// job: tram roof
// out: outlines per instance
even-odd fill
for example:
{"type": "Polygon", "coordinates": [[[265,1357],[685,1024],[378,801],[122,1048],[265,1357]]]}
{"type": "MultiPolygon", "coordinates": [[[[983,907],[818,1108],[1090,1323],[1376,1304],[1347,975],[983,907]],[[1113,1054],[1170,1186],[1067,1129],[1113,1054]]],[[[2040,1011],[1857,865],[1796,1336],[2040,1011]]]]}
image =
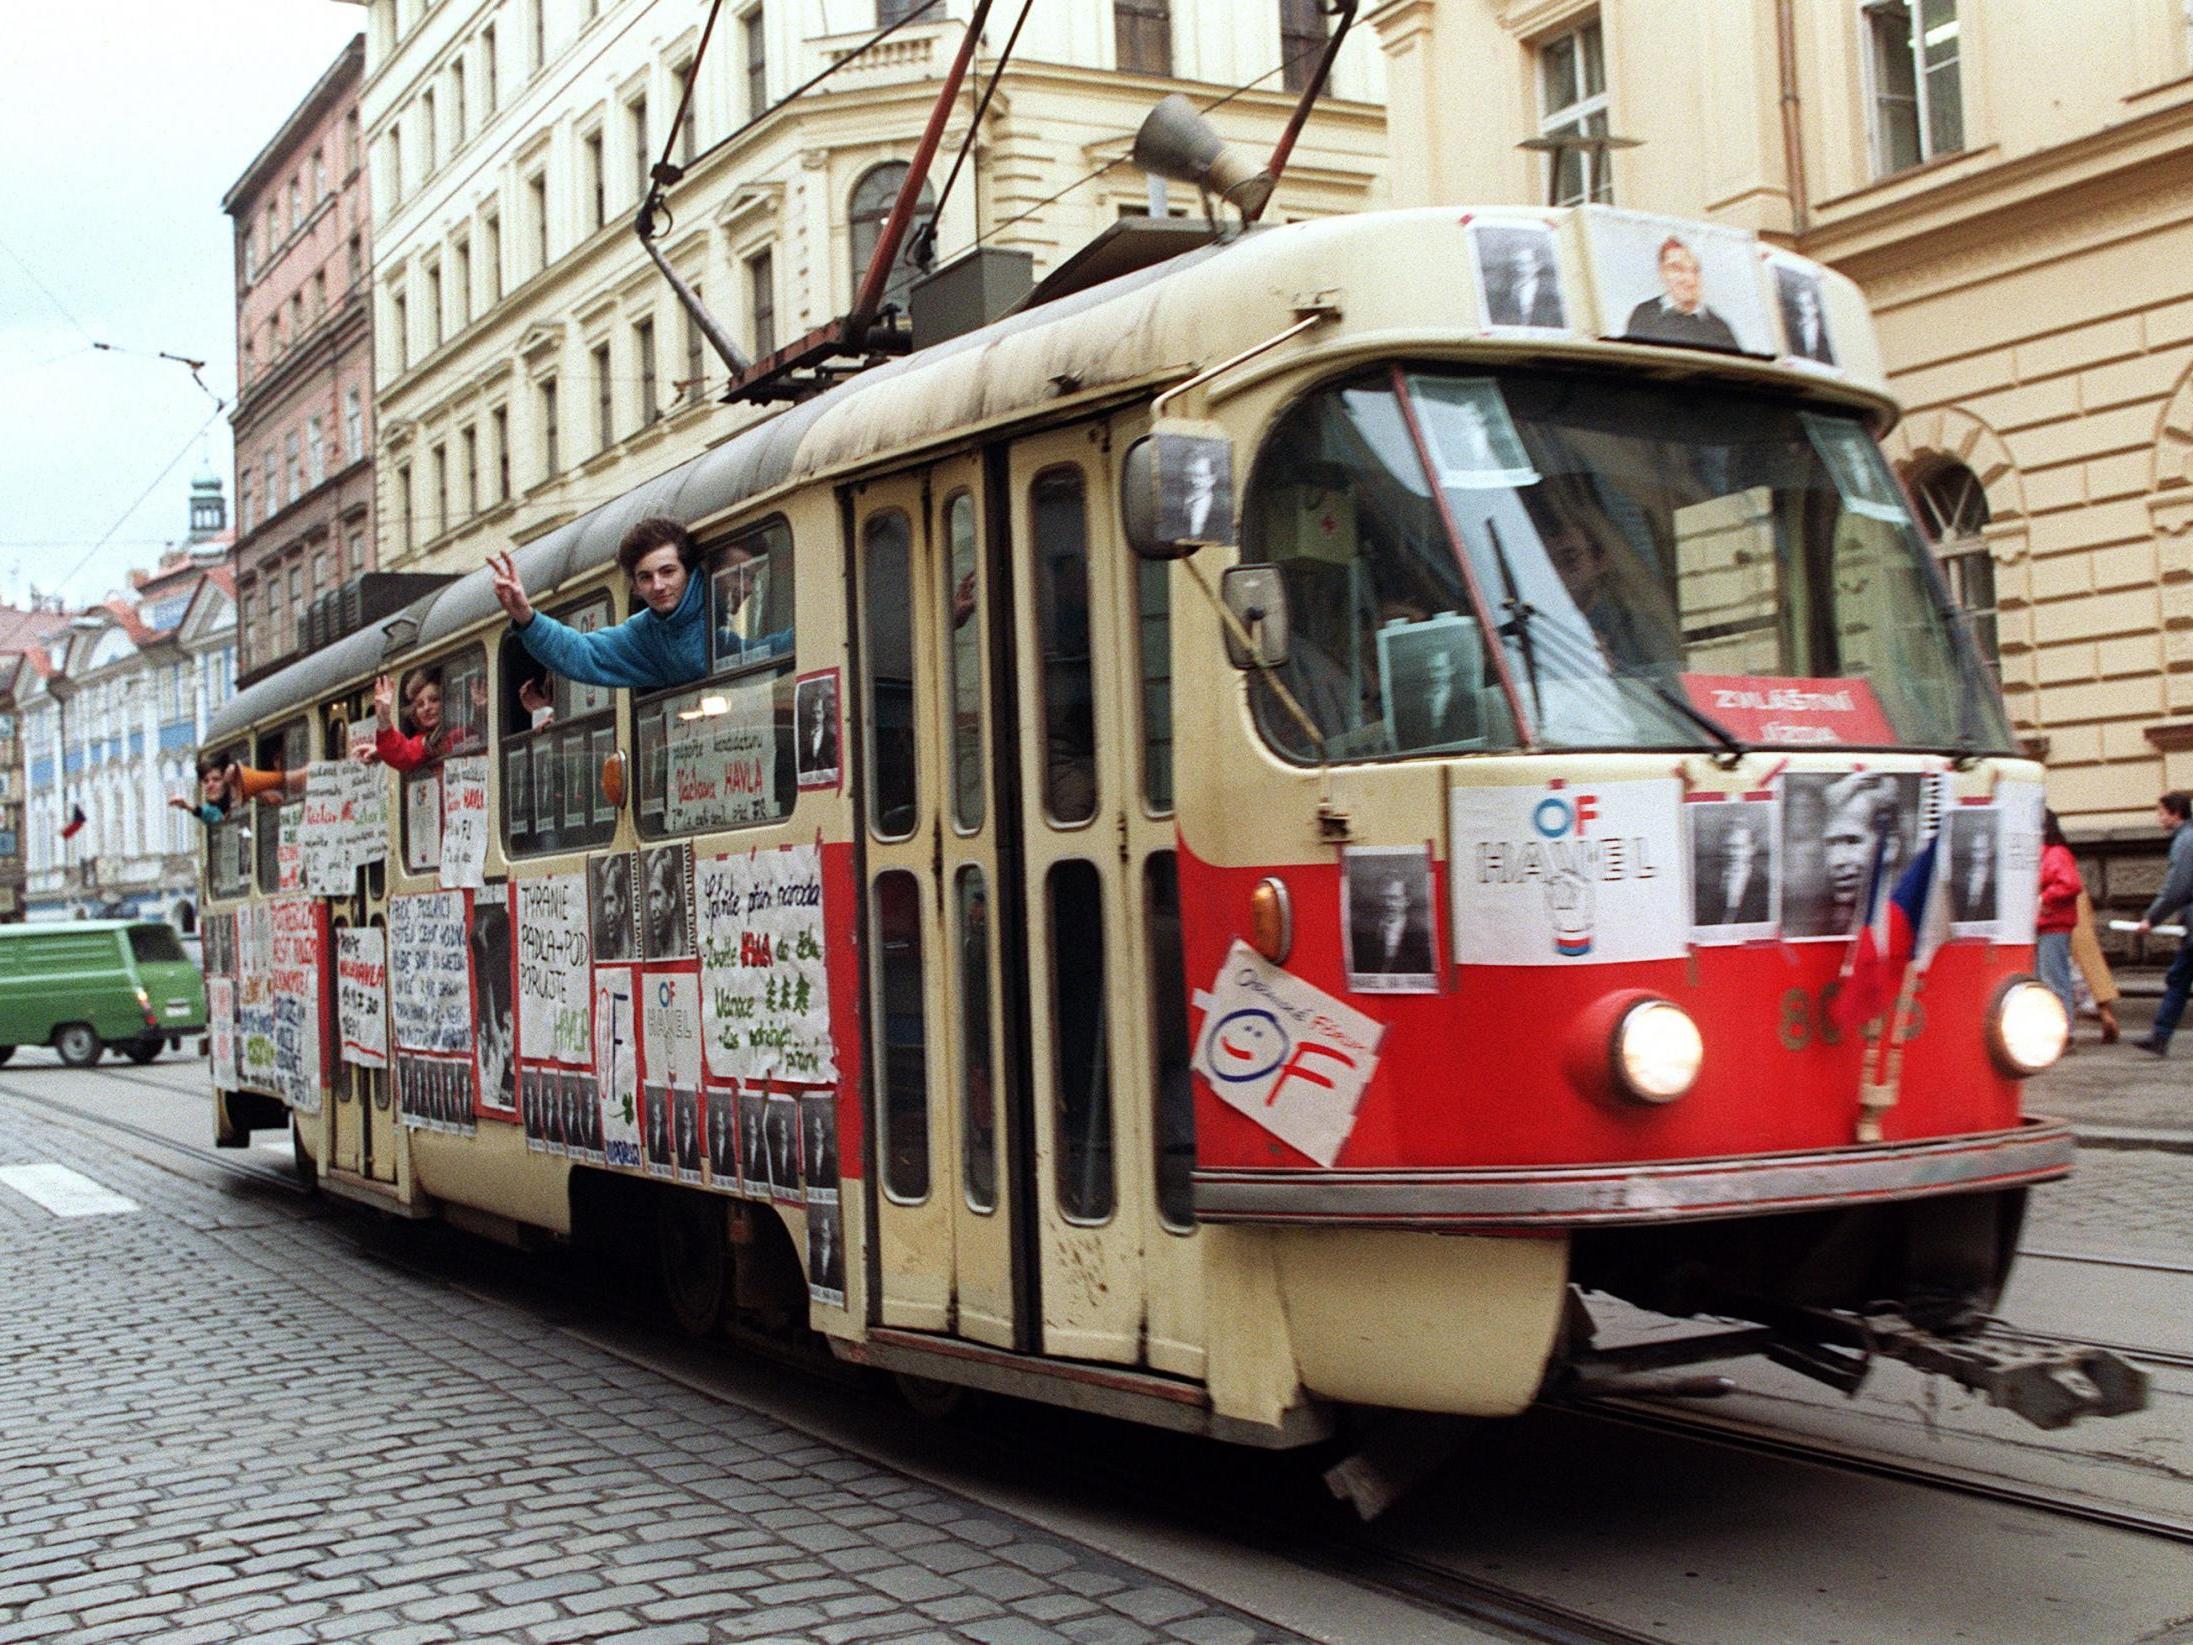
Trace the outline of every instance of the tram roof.
{"type": "MultiPolygon", "coordinates": [[[[1450,263],[1428,258],[1422,236],[1468,223],[1471,213],[1450,206],[1365,213],[1262,229],[1202,247],[1015,313],[961,336],[878,366],[748,428],[513,552],[527,591],[546,592],[611,563],[624,531],[639,518],[660,513],[692,525],[803,477],[832,472],[1038,407],[1067,378],[1083,391],[1114,387],[1224,357],[1270,332],[1275,311],[1291,319],[1294,294],[1340,284],[1352,316],[1401,347],[1426,340],[1427,299],[1470,283],[1455,277],[1468,253],[1457,238],[1450,263]],[[1414,272],[1347,290],[1351,274],[1389,275],[1397,268],[1414,272]],[[1122,310],[1092,325],[1067,323],[1114,304],[1122,310]],[[908,377],[921,381],[916,393],[885,392],[908,377]],[[1227,269],[1193,277],[1221,258],[1227,269]]],[[[205,740],[215,743],[308,704],[492,617],[497,609],[488,570],[481,566],[373,625],[241,691],[214,716],[205,740]]],[[[1625,345],[1633,352],[1688,369],[1772,369],[1763,360],[1625,345]]],[[[1867,358],[1847,373],[1843,391],[1880,405],[1888,400],[1867,325],[1867,358]]],[[[1575,352],[1579,343],[1603,354],[1599,339],[1581,335],[1573,344],[1525,344],[1523,351],[1549,356],[1575,352]]],[[[1860,317],[1864,306],[1848,279],[1822,267],[1822,280],[1846,288],[1860,317]]],[[[1556,224],[1589,208],[1526,213],[1556,224]]]]}

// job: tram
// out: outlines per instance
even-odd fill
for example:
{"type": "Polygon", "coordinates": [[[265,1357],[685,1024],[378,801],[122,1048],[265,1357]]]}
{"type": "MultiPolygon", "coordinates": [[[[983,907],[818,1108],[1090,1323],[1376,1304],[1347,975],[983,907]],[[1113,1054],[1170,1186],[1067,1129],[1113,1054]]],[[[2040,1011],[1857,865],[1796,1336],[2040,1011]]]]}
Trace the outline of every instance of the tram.
{"type": "MultiPolygon", "coordinates": [[[[1963,1336],[2003,1287],[2028,1189],[2070,1169],[2068,1128],[2023,1112],[2020,1084],[2061,1050],[2063,1013],[2030,977],[2042,794],[1876,441],[1896,416],[1862,296],[1848,279],[1731,229],[1593,207],[1393,210],[1245,232],[1086,287],[1041,289],[1015,314],[810,397],[515,552],[533,605],[585,630],[633,609],[613,555],[634,520],[668,515],[698,537],[712,638],[708,676],[651,694],[540,680],[478,570],[241,692],[215,721],[207,753],[295,774],[208,831],[205,888],[221,1140],[286,1120],[323,1190],[514,1240],[644,1229],[680,1321],[806,1327],[844,1361],[1266,1445],[1308,1443],[1354,1409],[1507,1416],[1567,1378],[1759,1352],[1842,1385],[1884,1350],[2001,1392],[1963,1336]],[[1843,1024],[1834,1002],[1866,897],[1928,853],[1958,868],[1948,937],[1868,1024],[1843,1024]],[[438,759],[401,775],[351,760],[382,673],[440,699],[438,759]],[[1629,1360],[1594,1337],[1594,1313],[1614,1299],[1693,1326],[1629,1360]]],[[[2095,1358],[2050,1367],[2049,1419],[2128,1408],[2137,1392],[2095,1358]]]]}

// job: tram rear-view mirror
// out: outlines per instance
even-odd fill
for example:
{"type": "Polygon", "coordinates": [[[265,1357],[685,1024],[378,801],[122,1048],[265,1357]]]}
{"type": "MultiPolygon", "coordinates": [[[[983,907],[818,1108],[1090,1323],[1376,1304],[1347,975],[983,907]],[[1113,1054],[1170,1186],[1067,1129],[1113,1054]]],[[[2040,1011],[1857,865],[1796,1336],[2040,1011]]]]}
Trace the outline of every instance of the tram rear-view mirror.
{"type": "Polygon", "coordinates": [[[1212,424],[1161,421],[1151,433],[1136,440],[1127,450],[1122,468],[1122,516],[1126,538],[1139,557],[1158,560],[1182,559],[1204,546],[1231,546],[1235,541],[1232,441],[1212,424]]]}
{"type": "Polygon", "coordinates": [[[1274,668],[1284,665],[1288,656],[1288,617],[1285,587],[1276,568],[1268,564],[1228,567],[1221,579],[1221,601],[1231,620],[1224,627],[1229,659],[1236,668],[1274,668]]]}

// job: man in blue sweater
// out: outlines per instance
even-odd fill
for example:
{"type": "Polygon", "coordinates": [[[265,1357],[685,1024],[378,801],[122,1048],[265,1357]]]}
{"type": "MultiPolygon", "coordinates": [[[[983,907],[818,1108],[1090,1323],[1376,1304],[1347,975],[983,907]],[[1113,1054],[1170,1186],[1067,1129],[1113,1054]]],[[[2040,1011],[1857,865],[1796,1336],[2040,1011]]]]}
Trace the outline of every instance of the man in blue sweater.
{"type": "MultiPolygon", "coordinates": [[[[2193,797],[2184,791],[2171,791],[2159,797],[2156,822],[2171,835],[2165,881],[2136,928],[2143,934],[2193,903],[2193,828],[2187,825],[2193,814],[2193,797]]],[[[2158,1056],[2167,1055],[2169,1042],[2183,1015],[2193,991],[2193,937],[2184,938],[2166,976],[2165,987],[2150,1035],[2134,1042],[2138,1048],[2158,1056]]]]}
{"type": "Polygon", "coordinates": [[[617,556],[644,608],[614,627],[586,634],[533,610],[509,552],[489,559],[493,590],[529,655],[559,675],[592,684],[654,691],[703,679],[709,669],[705,579],[698,575],[699,550],[687,528],[669,517],[649,516],[633,524],[620,543],[617,556]]]}

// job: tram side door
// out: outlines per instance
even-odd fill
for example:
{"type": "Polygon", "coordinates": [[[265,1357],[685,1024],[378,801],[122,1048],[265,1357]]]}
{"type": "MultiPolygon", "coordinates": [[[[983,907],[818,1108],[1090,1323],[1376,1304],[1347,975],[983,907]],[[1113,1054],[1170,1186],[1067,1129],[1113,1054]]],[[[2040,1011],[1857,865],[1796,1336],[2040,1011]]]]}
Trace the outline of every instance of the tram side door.
{"type": "Polygon", "coordinates": [[[1014,1303],[1016,1191],[1005,1167],[1017,1123],[1004,1104],[1003,1048],[998,1030],[997,812],[988,721],[990,619],[985,504],[980,461],[969,455],[857,488],[851,496],[855,593],[860,619],[859,676],[848,689],[860,725],[862,818],[866,856],[867,1014],[876,1161],[879,1314],[886,1326],[958,1335],[998,1347],[1026,1346],[1014,1303]]]}

